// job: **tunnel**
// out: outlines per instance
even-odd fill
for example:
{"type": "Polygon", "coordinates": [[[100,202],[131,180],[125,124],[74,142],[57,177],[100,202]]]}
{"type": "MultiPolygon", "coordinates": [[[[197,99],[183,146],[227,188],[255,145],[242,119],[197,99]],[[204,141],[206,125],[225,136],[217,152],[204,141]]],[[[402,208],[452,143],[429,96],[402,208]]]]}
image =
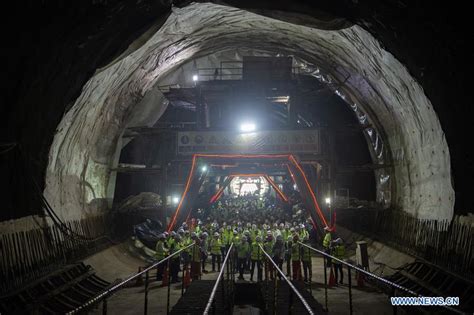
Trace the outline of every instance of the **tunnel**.
{"type": "Polygon", "coordinates": [[[111,0],[68,4],[57,1],[27,2],[15,6],[7,19],[14,28],[7,31],[2,116],[5,128],[0,146],[4,203],[0,217],[1,266],[0,313],[136,313],[207,314],[211,312],[241,314],[276,314],[419,313],[423,312],[467,314],[474,310],[474,222],[470,194],[474,172],[468,143],[472,130],[468,71],[470,28],[466,11],[461,6],[405,1],[203,1],[153,0],[135,1],[111,0]],[[396,304],[399,298],[411,298],[412,305],[396,304]],[[246,260],[240,254],[248,244],[246,260]],[[281,257],[276,254],[283,238],[281,257]],[[218,239],[222,251],[213,249],[218,239]],[[252,263],[258,261],[255,278],[252,263]]]}

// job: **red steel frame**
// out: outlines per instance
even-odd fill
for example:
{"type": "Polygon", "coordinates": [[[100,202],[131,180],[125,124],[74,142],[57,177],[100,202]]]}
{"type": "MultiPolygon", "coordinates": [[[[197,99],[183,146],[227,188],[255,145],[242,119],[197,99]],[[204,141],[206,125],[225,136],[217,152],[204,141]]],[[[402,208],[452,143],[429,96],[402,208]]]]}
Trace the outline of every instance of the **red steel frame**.
{"type": "MultiPolygon", "coordinates": [[[[222,158],[226,159],[233,158],[240,158],[244,159],[255,158],[263,158],[272,159],[285,158],[289,160],[296,168],[301,174],[310,193],[311,197],[316,209],[318,215],[324,225],[329,226],[320,208],[315,195],[307,178],[303,170],[293,155],[279,155],[257,154],[254,155],[250,154],[247,155],[241,154],[194,154],[192,160],[192,164],[190,172],[187,179],[186,186],[176,210],[168,226],[167,231],[171,231],[175,225],[177,217],[181,209],[184,200],[188,192],[191,181],[193,177],[197,158],[222,158]]],[[[294,179],[292,173],[288,165],[288,169],[292,178],[294,179]]],[[[312,220],[313,225],[316,229],[316,223],[312,220]]],[[[253,174],[244,174],[248,176],[253,174]]],[[[269,182],[270,184],[271,178],[269,182]]]]}

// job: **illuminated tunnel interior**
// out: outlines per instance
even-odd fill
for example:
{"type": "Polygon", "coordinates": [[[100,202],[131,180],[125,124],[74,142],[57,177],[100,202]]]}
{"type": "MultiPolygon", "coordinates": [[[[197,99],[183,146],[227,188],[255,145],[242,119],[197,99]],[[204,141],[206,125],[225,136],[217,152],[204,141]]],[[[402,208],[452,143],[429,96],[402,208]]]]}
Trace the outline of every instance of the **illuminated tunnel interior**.
{"type": "MultiPolygon", "coordinates": [[[[471,195],[474,170],[468,143],[472,130],[468,72],[470,30],[462,8],[402,1],[222,1],[134,1],[112,0],[63,5],[55,0],[15,7],[9,18],[16,27],[5,36],[8,48],[1,111],[5,129],[0,146],[4,203],[0,216],[1,268],[0,313],[55,313],[96,312],[98,306],[115,313],[133,313],[143,310],[143,291],[146,297],[145,310],[171,314],[203,313],[268,314],[285,307],[291,313],[384,313],[393,311],[390,297],[443,297],[445,304],[431,308],[436,312],[468,313],[474,311],[474,226],[471,195]]],[[[406,314],[424,311],[425,305],[397,307],[406,314]]]]}

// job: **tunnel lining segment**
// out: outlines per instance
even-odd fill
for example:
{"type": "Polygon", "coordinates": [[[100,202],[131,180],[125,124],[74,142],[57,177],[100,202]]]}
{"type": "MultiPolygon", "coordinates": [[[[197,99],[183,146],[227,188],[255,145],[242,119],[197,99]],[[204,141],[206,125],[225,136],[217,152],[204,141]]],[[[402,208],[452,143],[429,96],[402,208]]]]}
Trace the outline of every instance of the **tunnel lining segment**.
{"type": "Polygon", "coordinates": [[[395,182],[392,194],[392,206],[422,218],[444,220],[453,218],[454,194],[451,183],[450,161],[449,150],[437,116],[421,87],[392,55],[383,49],[375,38],[358,26],[336,31],[329,31],[295,25],[237,9],[209,3],[195,3],[180,9],[175,8],[162,28],[138,49],[120,60],[96,73],[84,87],[81,94],[59,124],[50,152],[46,178],[45,194],[55,209],[60,209],[61,219],[72,219],[102,212],[107,209],[107,188],[120,137],[124,130],[132,121],[152,123],[161,115],[167,104],[150,102],[144,108],[139,105],[162,79],[187,61],[221,51],[248,47],[246,48],[286,55],[293,55],[310,64],[316,65],[338,80],[342,91],[351,92],[376,124],[380,126],[394,165],[389,175],[395,182]],[[148,110],[147,118],[136,114],[137,110],[148,110]],[[342,79],[340,73],[349,73],[348,77],[342,79]]]}

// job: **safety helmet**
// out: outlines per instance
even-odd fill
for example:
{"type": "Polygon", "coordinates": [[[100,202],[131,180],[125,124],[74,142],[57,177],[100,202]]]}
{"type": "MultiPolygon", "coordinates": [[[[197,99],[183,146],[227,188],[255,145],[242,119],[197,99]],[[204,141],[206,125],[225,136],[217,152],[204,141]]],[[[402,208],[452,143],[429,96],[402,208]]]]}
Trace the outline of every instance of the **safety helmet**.
{"type": "Polygon", "coordinates": [[[161,240],[165,239],[165,235],[162,233],[158,235],[158,239],[161,240]]]}
{"type": "Polygon", "coordinates": [[[250,233],[248,230],[245,230],[244,233],[244,235],[248,236],[250,233]]]}
{"type": "Polygon", "coordinates": [[[215,237],[218,237],[219,235],[218,231],[217,233],[216,231],[214,234],[215,237]]]}
{"type": "Polygon", "coordinates": [[[279,234],[276,236],[276,240],[281,241],[282,240],[282,236],[283,235],[279,234]]]}
{"type": "Polygon", "coordinates": [[[198,235],[194,232],[191,233],[191,238],[196,238],[197,236],[198,235]]]}
{"type": "Polygon", "coordinates": [[[184,234],[184,230],[180,228],[178,231],[178,234],[184,234]]]}
{"type": "Polygon", "coordinates": [[[171,234],[169,234],[173,237],[176,236],[177,233],[175,231],[171,231],[171,234]]]}
{"type": "Polygon", "coordinates": [[[238,233],[238,231],[234,229],[233,232],[234,235],[237,235],[238,233]]]}
{"type": "Polygon", "coordinates": [[[280,223],[279,227],[280,225],[280,228],[284,228],[285,227],[284,223],[280,223]]]}
{"type": "Polygon", "coordinates": [[[168,237],[169,233],[166,231],[163,233],[165,237],[168,237]]]}
{"type": "Polygon", "coordinates": [[[255,229],[257,228],[257,225],[256,224],[252,224],[252,228],[255,229]]]}
{"type": "Polygon", "coordinates": [[[200,235],[204,238],[207,238],[208,237],[208,233],[206,232],[204,232],[200,235]]]}

